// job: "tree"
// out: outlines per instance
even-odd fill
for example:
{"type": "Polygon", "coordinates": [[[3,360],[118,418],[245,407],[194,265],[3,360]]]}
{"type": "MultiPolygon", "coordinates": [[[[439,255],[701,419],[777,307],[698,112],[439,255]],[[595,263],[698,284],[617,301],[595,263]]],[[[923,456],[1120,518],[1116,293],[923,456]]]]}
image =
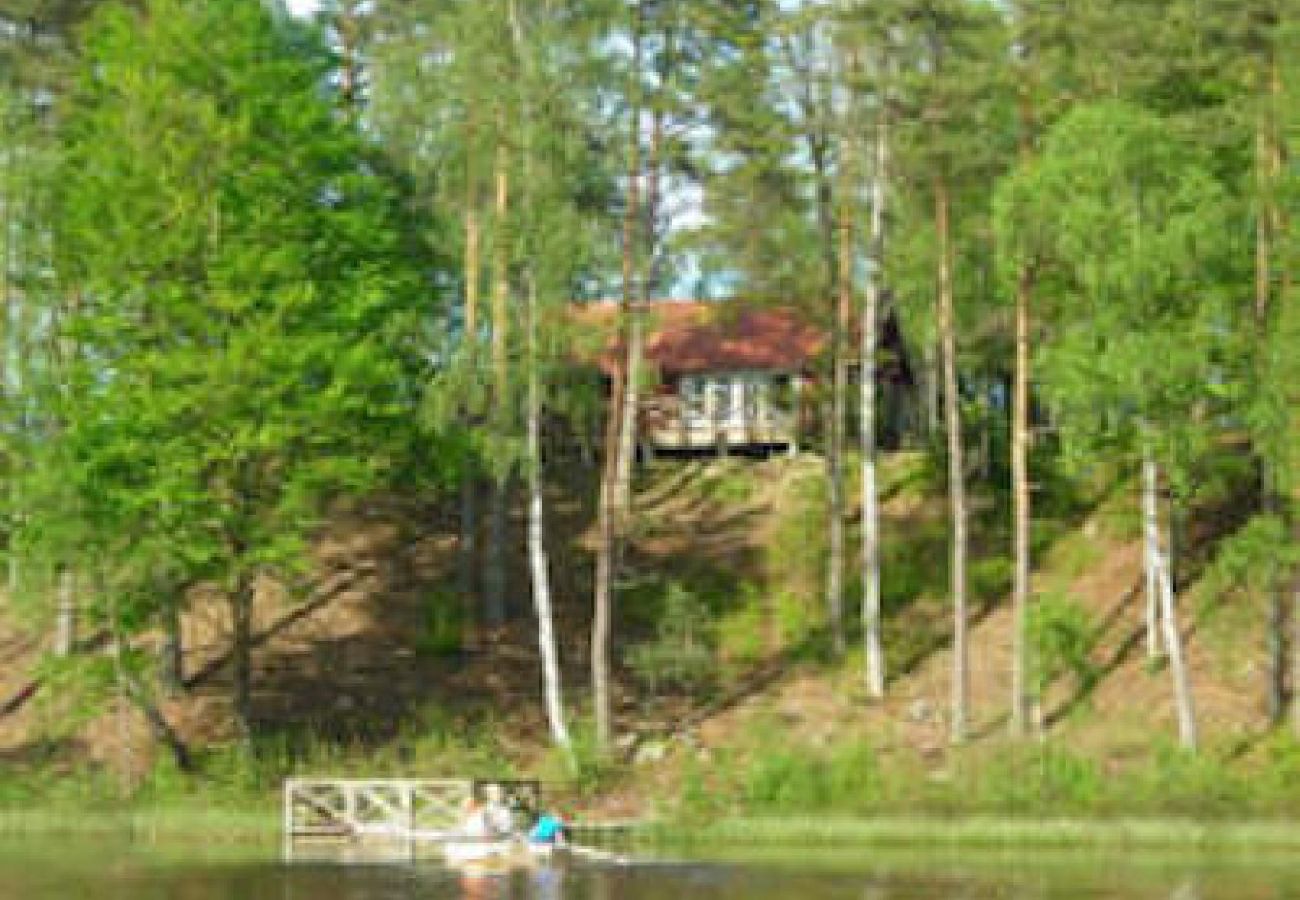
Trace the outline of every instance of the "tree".
{"type": "Polygon", "coordinates": [[[888,44],[889,36],[886,32],[879,39],[882,45],[875,58],[877,87],[874,142],[874,164],[871,176],[870,201],[870,229],[867,264],[868,269],[860,322],[860,423],[862,542],[861,578],[863,586],[862,615],[866,686],[871,696],[881,699],[885,694],[886,672],[881,633],[880,529],[876,463],[877,438],[876,417],[877,349],[884,270],[886,213],[891,179],[891,109],[890,82],[894,67],[893,50],[888,44]]]}
{"type": "Polygon", "coordinates": [[[62,277],[80,299],[58,323],[78,343],[69,391],[48,401],[63,424],[39,474],[44,485],[69,485],[69,503],[42,509],[29,551],[49,557],[77,548],[102,574],[104,603],[97,613],[127,638],[161,612],[150,586],[160,571],[174,571],[173,583],[214,582],[225,590],[232,627],[233,705],[241,734],[252,733],[252,612],[260,580],[269,576],[292,582],[306,568],[305,544],[333,499],[372,488],[399,469],[414,443],[408,427],[423,365],[413,323],[422,310],[421,279],[391,184],[377,174],[360,137],[338,118],[320,87],[331,60],[312,34],[253,0],[151,0],[139,11],[109,7],[91,25],[66,124],[56,212],[62,277]]]}
{"type": "Polygon", "coordinates": [[[499,627],[508,618],[506,571],[508,485],[521,460],[517,418],[519,393],[513,385],[517,341],[509,326],[517,220],[512,197],[518,186],[518,63],[505,2],[461,2],[457,0],[424,0],[414,3],[377,2],[370,14],[372,38],[367,115],[395,167],[409,175],[417,192],[413,202],[433,220],[438,249],[451,249],[461,260],[441,267],[460,295],[459,312],[444,338],[447,361],[426,418],[436,430],[455,422],[470,438],[470,447],[462,462],[459,554],[461,587],[468,619],[499,627]],[[480,493],[489,488],[487,508],[480,517],[480,493]]]}
{"type": "Polygon", "coordinates": [[[1160,117],[1122,102],[1085,105],[1071,112],[1049,132],[1040,160],[1021,169],[998,188],[998,226],[1001,245],[1011,253],[1010,265],[1017,266],[1029,254],[1040,255],[1056,273],[1053,288],[1068,293],[1070,302],[1061,306],[1043,362],[1049,395],[1061,415],[1068,441],[1076,453],[1089,453],[1103,446],[1127,449],[1141,458],[1147,535],[1147,565],[1154,579],[1176,700],[1180,738],[1188,749],[1196,746],[1195,718],[1176,617],[1174,591],[1166,553],[1162,550],[1155,498],[1162,467],[1168,471],[1175,485],[1194,448],[1206,439],[1204,416],[1187,416],[1211,395],[1217,303],[1211,275],[1225,248],[1225,213],[1223,192],[1194,148],[1178,140],[1160,117]]]}
{"type": "Polygon", "coordinates": [[[963,311],[958,309],[958,293],[967,294],[966,320],[974,320],[977,310],[971,300],[985,300],[979,278],[964,278],[958,264],[970,266],[977,256],[971,252],[987,230],[987,183],[1003,165],[1008,93],[1005,80],[1008,39],[1001,13],[989,6],[957,0],[905,2],[899,5],[907,56],[900,63],[901,86],[913,113],[899,155],[909,160],[908,178],[914,186],[917,202],[929,204],[928,216],[916,211],[914,229],[928,218],[929,234],[917,241],[934,286],[933,316],[939,349],[951,526],[949,575],[953,612],[951,738],[957,744],[965,739],[968,719],[968,606],[967,589],[968,523],[961,384],[959,376],[958,331],[963,311]]]}

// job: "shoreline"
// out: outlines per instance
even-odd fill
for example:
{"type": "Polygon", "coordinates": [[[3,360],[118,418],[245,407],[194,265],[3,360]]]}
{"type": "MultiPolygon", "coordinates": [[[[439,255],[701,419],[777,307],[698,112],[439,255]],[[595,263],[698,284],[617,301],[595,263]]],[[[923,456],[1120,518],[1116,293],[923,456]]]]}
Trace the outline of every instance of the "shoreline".
{"type": "Polygon", "coordinates": [[[1009,849],[1200,850],[1225,851],[1300,850],[1300,821],[1274,820],[1237,820],[1209,821],[1169,818],[1158,819],[1004,818],[981,816],[943,820],[935,818],[885,818],[875,819],[803,816],[779,818],[729,818],[710,825],[664,823],[648,826],[645,834],[651,841],[669,846],[766,847],[845,849],[1009,849]]]}
{"type": "Polygon", "coordinates": [[[18,841],[41,838],[116,838],[127,844],[190,845],[247,845],[277,842],[281,837],[281,822],[278,808],[256,808],[190,807],[169,805],[156,807],[129,806],[120,810],[61,808],[0,808],[0,840],[18,841]]]}
{"type": "MultiPolygon", "coordinates": [[[[975,816],[945,820],[925,817],[804,817],[732,817],[709,824],[663,820],[630,826],[625,833],[630,844],[678,850],[850,850],[854,849],[931,850],[1167,850],[1224,852],[1300,851],[1300,819],[1208,820],[1168,818],[1131,818],[1097,819],[1052,817],[1030,818],[975,816]]],[[[128,844],[172,846],[278,844],[282,839],[279,809],[166,806],[118,809],[0,808],[0,842],[44,838],[117,838],[128,844]]]]}

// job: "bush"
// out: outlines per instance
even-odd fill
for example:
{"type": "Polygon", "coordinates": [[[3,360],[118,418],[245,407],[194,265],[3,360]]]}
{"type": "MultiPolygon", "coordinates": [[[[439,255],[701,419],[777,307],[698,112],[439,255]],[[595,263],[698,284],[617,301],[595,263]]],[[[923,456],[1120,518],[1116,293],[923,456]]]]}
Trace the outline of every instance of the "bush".
{"type": "Polygon", "coordinates": [[[715,502],[722,504],[742,504],[750,501],[756,493],[757,485],[751,467],[717,463],[706,477],[702,486],[704,494],[715,502]]]}
{"type": "Polygon", "coordinates": [[[627,652],[626,663],[653,694],[666,687],[673,687],[685,690],[699,689],[711,683],[716,669],[709,612],[701,599],[678,582],[671,582],[665,595],[663,612],[657,628],[657,636],[654,640],[631,647],[627,652]]]}
{"type": "Polygon", "coordinates": [[[844,813],[866,813],[878,804],[881,794],[881,781],[873,750],[865,743],[851,742],[839,746],[828,754],[804,748],[777,745],[779,749],[766,751],[752,761],[744,777],[740,792],[750,811],[774,813],[830,811],[844,813]]]}
{"type": "Polygon", "coordinates": [[[1031,653],[1031,672],[1036,689],[1041,692],[1064,674],[1074,675],[1080,689],[1085,692],[1094,686],[1100,674],[1091,657],[1099,635],[1088,611],[1074,598],[1058,593],[1045,593],[1030,608],[1028,618],[1028,635],[1031,653]]]}
{"type": "Polygon", "coordinates": [[[418,653],[429,658],[442,658],[456,655],[461,651],[464,628],[464,607],[455,595],[448,591],[433,591],[425,599],[422,629],[415,645],[418,653]]]}

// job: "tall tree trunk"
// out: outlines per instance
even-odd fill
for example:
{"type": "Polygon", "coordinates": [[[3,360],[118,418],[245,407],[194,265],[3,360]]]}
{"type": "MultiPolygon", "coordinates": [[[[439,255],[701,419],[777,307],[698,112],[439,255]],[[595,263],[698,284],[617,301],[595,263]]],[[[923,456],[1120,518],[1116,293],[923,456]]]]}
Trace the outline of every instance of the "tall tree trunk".
{"type": "Polygon", "coordinates": [[[345,115],[354,122],[359,120],[361,113],[361,75],[359,3],[354,0],[348,0],[340,4],[335,20],[336,37],[339,52],[338,80],[340,101],[345,115]]]}
{"type": "Polygon", "coordinates": [[[462,474],[460,493],[458,556],[458,582],[465,623],[468,627],[479,613],[475,601],[478,583],[478,490],[477,467],[470,463],[462,474]]]}
{"type": "MultiPolygon", "coordinates": [[[[1283,84],[1277,48],[1273,47],[1267,61],[1267,97],[1259,120],[1257,158],[1260,212],[1257,224],[1256,293],[1255,317],[1261,357],[1268,358],[1266,348],[1276,340],[1271,333],[1286,314],[1291,285],[1290,266],[1282,257],[1289,239],[1289,220],[1278,197],[1286,156],[1280,118],[1283,99],[1283,84]]],[[[1271,611],[1270,638],[1270,710],[1280,724],[1287,714],[1288,662],[1287,658],[1288,630],[1287,602],[1282,579],[1275,577],[1268,586],[1271,611]]],[[[1266,508],[1272,513],[1279,513],[1284,505],[1278,475],[1287,468],[1285,460],[1265,457],[1261,461],[1266,508]]],[[[1291,674],[1291,691],[1294,696],[1300,683],[1300,647],[1296,647],[1296,669],[1291,674]]],[[[1284,431],[1274,442],[1275,446],[1285,446],[1292,437],[1284,431]]],[[[1296,732],[1300,735],[1300,706],[1296,706],[1296,732]]],[[[1271,380],[1261,372],[1261,388],[1271,380]]],[[[1294,642],[1299,636],[1292,634],[1289,638],[1294,642]]]]}
{"type": "MultiPolygon", "coordinates": [[[[13,137],[6,153],[0,153],[0,258],[0,315],[3,327],[3,342],[0,346],[0,363],[5,368],[0,374],[0,388],[7,408],[13,409],[12,401],[21,391],[19,366],[23,355],[18,349],[18,333],[21,317],[16,309],[17,292],[13,290],[11,280],[18,267],[14,244],[14,232],[17,219],[14,211],[16,191],[14,173],[17,138],[13,137]]],[[[15,543],[14,527],[6,537],[7,560],[6,583],[9,598],[11,603],[19,590],[19,566],[15,543]]],[[[17,526],[21,516],[21,502],[16,479],[8,479],[7,491],[13,525],[17,526]]],[[[9,109],[0,106],[0,122],[7,133],[14,135],[16,122],[9,109]]],[[[16,428],[19,424],[12,420],[6,423],[9,428],[16,428]]]]}
{"type": "Polygon", "coordinates": [[[192,755],[188,747],[159,707],[149,696],[136,678],[129,671],[121,670],[125,694],[143,714],[155,739],[167,747],[179,771],[186,773],[193,773],[195,768],[192,755]]]}
{"type": "Polygon", "coordinates": [[[1287,686],[1289,663],[1287,652],[1287,606],[1285,594],[1277,578],[1277,571],[1272,570],[1268,586],[1269,618],[1268,649],[1269,653],[1269,685],[1268,708],[1270,720],[1275,726],[1283,723],[1287,713],[1287,686]]]}
{"type": "Polygon", "coordinates": [[[934,342],[927,340],[922,355],[924,400],[923,421],[923,432],[926,440],[933,440],[939,431],[940,409],[940,383],[942,379],[939,351],[934,342]]]}
{"type": "MultiPolygon", "coordinates": [[[[527,542],[541,661],[543,698],[552,738],[556,745],[568,751],[571,745],[564,714],[558,651],[554,631],[549,565],[545,547],[543,472],[541,431],[541,378],[538,330],[539,304],[536,270],[531,265],[527,270],[527,283],[525,295],[526,431],[526,463],[528,487],[527,542]]],[[[522,104],[522,133],[525,201],[529,212],[537,211],[533,194],[532,143],[533,110],[525,92],[522,104]]],[[[526,86],[529,81],[529,55],[524,45],[524,35],[515,0],[509,0],[508,12],[513,40],[526,86]]]]}
{"type": "Polygon", "coordinates": [[[967,515],[965,500],[960,399],[958,388],[954,312],[950,206],[949,188],[946,179],[939,177],[935,182],[936,222],[938,245],[939,326],[944,387],[943,398],[947,436],[949,490],[952,522],[950,587],[953,609],[951,740],[955,743],[962,743],[967,736],[968,713],[968,660],[967,641],[968,619],[966,591],[967,515]]]}
{"type": "Polygon", "coordinates": [[[613,378],[607,409],[603,459],[597,515],[597,540],[594,579],[594,601],[591,647],[592,704],[597,746],[603,749],[610,746],[612,736],[609,682],[610,672],[609,650],[611,629],[614,556],[614,484],[616,479],[622,396],[622,376],[613,378]]]}
{"type": "Polygon", "coordinates": [[[237,730],[242,741],[247,745],[252,739],[251,670],[252,617],[255,588],[253,580],[247,577],[241,577],[229,597],[232,626],[232,646],[231,651],[233,704],[237,730]]]}
{"type": "Polygon", "coordinates": [[[1295,737],[1300,740],[1300,574],[1294,578],[1291,589],[1292,597],[1291,622],[1291,638],[1292,660],[1290,702],[1290,711],[1292,727],[1295,737]]]}
{"type": "MultiPolygon", "coordinates": [[[[479,193],[474,141],[475,128],[472,120],[466,130],[469,136],[466,166],[466,189],[464,215],[464,335],[471,369],[477,371],[479,326],[478,314],[481,272],[481,230],[478,211],[479,193]]],[[[459,524],[459,582],[466,626],[471,624],[477,612],[474,602],[478,583],[478,469],[472,462],[462,475],[459,524]]]]}
{"type": "MultiPolygon", "coordinates": [[[[490,627],[498,627],[506,623],[510,613],[506,600],[507,586],[506,555],[508,524],[508,511],[510,478],[509,474],[497,474],[491,479],[490,506],[488,514],[486,552],[484,556],[485,571],[483,579],[485,620],[490,627]]],[[[498,435],[504,435],[503,429],[498,435]]]]}
{"type": "Polygon", "coordinates": [[[1029,261],[1024,261],[1017,280],[1015,318],[1015,369],[1013,394],[1012,447],[1011,460],[1014,508],[1013,539],[1013,590],[1014,636],[1012,679],[1012,732],[1017,737],[1025,736],[1035,702],[1030,693],[1028,676],[1028,622],[1031,560],[1030,527],[1032,514],[1029,475],[1030,430],[1029,425],[1029,341],[1030,319],[1029,312],[1033,283],[1033,272],[1029,261]]]}
{"type": "MultiPolygon", "coordinates": [[[[644,305],[648,298],[648,284],[642,269],[646,253],[641,249],[642,233],[642,201],[640,183],[643,174],[640,141],[642,110],[639,93],[632,109],[632,122],[630,136],[626,208],[623,225],[623,316],[627,338],[621,411],[615,496],[618,541],[626,536],[631,513],[631,486],[638,427],[639,395],[643,349],[643,325],[644,305]]],[[[634,52],[634,77],[640,78],[642,49],[639,29],[634,52]]],[[[657,163],[658,136],[656,134],[646,169],[651,172],[657,163]]],[[[639,5],[637,16],[644,15],[639,5]]],[[[647,209],[651,194],[647,191],[647,209]]]]}
{"type": "Polygon", "coordinates": [[[1160,606],[1160,622],[1172,680],[1180,742],[1185,749],[1195,751],[1197,739],[1193,700],[1176,615],[1176,608],[1172,576],[1166,559],[1160,548],[1158,505],[1159,468],[1150,449],[1145,449],[1143,460],[1143,504],[1149,545],[1155,545],[1154,562],[1160,606]]]}
{"type": "Polygon", "coordinates": [[[641,103],[640,87],[645,16],[644,0],[638,0],[634,9],[631,118],[630,122],[627,197],[623,226],[622,273],[622,296],[619,320],[625,354],[619,374],[613,381],[606,430],[605,462],[600,495],[591,660],[594,714],[597,748],[604,754],[612,745],[612,720],[609,685],[614,571],[617,566],[619,543],[626,533],[630,499],[630,477],[635,438],[637,386],[641,356],[641,318],[637,310],[636,275],[639,237],[641,156],[640,139],[641,103]]]}
{"type": "Polygon", "coordinates": [[[180,599],[167,602],[163,612],[164,622],[164,641],[161,650],[160,680],[165,691],[172,694],[180,692],[184,686],[184,651],[180,599]]]}
{"type": "Polygon", "coordinates": [[[886,671],[881,632],[880,534],[876,458],[878,440],[876,411],[877,351],[885,241],[885,214],[890,166],[890,113],[887,96],[882,98],[875,144],[875,163],[872,178],[870,254],[861,325],[860,408],[863,606],[862,611],[866,688],[871,697],[884,698],[886,671]]]}
{"type": "Polygon", "coordinates": [[[817,93],[817,81],[805,69],[798,99],[808,126],[803,136],[813,173],[815,218],[821,247],[826,299],[832,323],[830,357],[831,398],[821,406],[826,444],[825,463],[828,494],[826,530],[828,548],[824,598],[828,627],[836,654],[842,653],[845,643],[843,632],[843,576],[844,564],[842,451],[844,439],[840,424],[844,421],[846,391],[841,383],[844,334],[840,322],[843,299],[838,288],[846,250],[842,230],[847,222],[845,209],[837,210],[830,158],[831,137],[817,127],[818,121],[830,121],[827,105],[817,93]]]}
{"type": "Polygon", "coordinates": [[[528,517],[528,550],[542,670],[543,693],[548,722],[554,743],[567,750],[571,744],[564,716],[561,679],[557,647],[554,633],[549,566],[545,548],[544,511],[540,428],[541,402],[539,363],[537,345],[537,304],[536,285],[530,279],[527,300],[527,451],[529,506],[528,517]]]}
{"type": "Polygon", "coordinates": [[[57,657],[69,657],[75,652],[77,636],[77,604],[76,600],[77,586],[76,576],[70,568],[62,567],[58,573],[57,584],[57,605],[54,652],[57,657]]]}
{"type": "MultiPolygon", "coordinates": [[[[1013,504],[1013,616],[1014,620],[1011,709],[1011,730],[1014,737],[1023,737],[1028,732],[1031,719],[1041,735],[1043,726],[1037,686],[1030,687],[1028,626],[1031,597],[1031,542],[1032,498],[1030,488],[1029,457],[1032,437],[1030,429],[1030,309],[1035,280],[1034,261],[1025,257],[1020,263],[1016,286],[1014,368],[1012,391],[1011,462],[1013,504]]],[[[1031,70],[1021,70],[1022,85],[1018,97],[1018,156],[1022,167],[1032,164],[1034,123],[1031,70]]],[[[1022,33],[1018,41],[1029,51],[1029,35],[1022,33]]],[[[1026,52],[1026,58],[1032,58],[1032,52],[1026,52]]]]}
{"type": "MultiPolygon", "coordinates": [[[[509,155],[505,138],[505,118],[501,115],[495,161],[495,230],[493,246],[491,356],[493,376],[493,432],[497,440],[504,440],[509,426],[509,326],[510,194],[509,155]]],[[[502,625],[507,619],[506,596],[507,587],[506,556],[507,508],[509,496],[507,473],[497,471],[493,476],[490,504],[484,578],[485,612],[488,625],[502,625]]]]}
{"type": "Polygon", "coordinates": [[[1144,575],[1146,595],[1146,635],[1148,659],[1158,658],[1161,652],[1160,629],[1160,562],[1162,554],[1159,535],[1158,491],[1155,479],[1157,472],[1154,462],[1144,460],[1143,469],[1142,507],[1144,546],[1144,575]]]}
{"type": "Polygon", "coordinates": [[[1197,735],[1193,699],[1189,677],[1184,658],[1181,637],[1178,626],[1172,576],[1168,570],[1162,568],[1161,589],[1162,608],[1161,613],[1165,643],[1168,649],[1168,655],[1173,683],[1180,741],[1185,750],[1195,751],[1197,747],[1197,735]]]}
{"type": "Polygon", "coordinates": [[[844,454],[846,440],[846,422],[848,383],[847,339],[853,290],[854,238],[852,193],[847,163],[841,163],[845,173],[841,179],[837,231],[838,249],[836,298],[831,339],[831,349],[833,372],[827,457],[828,475],[828,557],[826,608],[833,649],[837,656],[842,656],[846,648],[844,625],[845,515],[844,454]]]}

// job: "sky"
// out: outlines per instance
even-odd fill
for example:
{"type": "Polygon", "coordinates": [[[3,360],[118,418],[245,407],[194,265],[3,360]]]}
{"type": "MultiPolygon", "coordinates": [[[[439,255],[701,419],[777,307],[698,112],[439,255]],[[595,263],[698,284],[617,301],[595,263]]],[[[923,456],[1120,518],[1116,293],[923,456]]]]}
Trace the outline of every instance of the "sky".
{"type": "Polygon", "coordinates": [[[318,0],[287,0],[287,5],[291,11],[296,15],[308,15],[313,12],[318,8],[318,0]]]}

